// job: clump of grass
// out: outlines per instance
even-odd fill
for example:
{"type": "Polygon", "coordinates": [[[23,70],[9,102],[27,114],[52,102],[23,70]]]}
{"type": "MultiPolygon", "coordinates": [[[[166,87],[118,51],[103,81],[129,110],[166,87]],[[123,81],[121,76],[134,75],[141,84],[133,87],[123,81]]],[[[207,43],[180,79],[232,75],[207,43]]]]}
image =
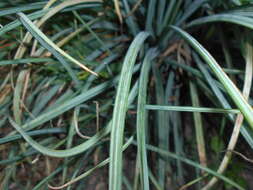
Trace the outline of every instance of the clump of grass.
{"type": "Polygon", "coordinates": [[[228,2],[199,0],[171,1],[95,0],[35,1],[31,3],[21,0],[13,2],[8,1],[0,3],[0,25],[0,63],[1,69],[0,100],[1,160],[0,189],[108,189],[112,190],[129,189],[206,189],[251,189],[250,185],[246,181],[248,163],[243,160],[253,147],[252,129],[253,125],[253,111],[251,104],[252,62],[253,58],[252,39],[253,20],[251,15],[253,4],[249,1],[236,0],[228,2]]]}

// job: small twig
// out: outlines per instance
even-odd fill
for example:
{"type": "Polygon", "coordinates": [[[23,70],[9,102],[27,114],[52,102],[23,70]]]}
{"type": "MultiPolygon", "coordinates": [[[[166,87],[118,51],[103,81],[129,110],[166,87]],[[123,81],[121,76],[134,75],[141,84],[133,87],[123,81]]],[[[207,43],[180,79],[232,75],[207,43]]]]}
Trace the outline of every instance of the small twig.
{"type": "Polygon", "coordinates": [[[73,119],[74,125],[76,132],[78,135],[79,136],[84,139],[88,139],[91,137],[83,135],[80,131],[78,125],[78,121],[76,120],[78,120],[76,115],[76,111],[74,111],[74,118],[73,119]]]}
{"type": "Polygon", "coordinates": [[[191,181],[188,183],[182,186],[181,186],[179,190],[184,190],[195,184],[203,179],[209,175],[210,174],[204,174],[204,175],[192,181],[191,181]]]}
{"type": "Polygon", "coordinates": [[[74,179],[72,180],[71,180],[68,182],[60,186],[53,186],[49,184],[48,185],[49,188],[55,190],[57,190],[65,188],[74,183],[79,180],[74,179]]]}
{"type": "Polygon", "coordinates": [[[239,152],[234,150],[226,150],[221,152],[231,152],[239,156],[245,160],[251,163],[253,163],[253,159],[250,159],[246,157],[246,156],[239,152]]]}
{"type": "Polygon", "coordinates": [[[138,2],[136,2],[136,3],[132,9],[125,17],[126,18],[134,14],[134,13],[138,8],[141,4],[143,0],[138,0],[138,2]]]}
{"type": "Polygon", "coordinates": [[[114,5],[116,13],[119,19],[121,25],[123,22],[123,20],[120,8],[119,1],[120,0],[114,0],[114,5]]]}
{"type": "Polygon", "coordinates": [[[161,57],[167,57],[168,56],[177,49],[179,44],[177,43],[175,43],[171,45],[162,53],[161,57]]]}
{"type": "Polygon", "coordinates": [[[31,163],[34,164],[38,161],[39,161],[40,154],[39,156],[38,154],[34,160],[33,159],[31,163]]]}

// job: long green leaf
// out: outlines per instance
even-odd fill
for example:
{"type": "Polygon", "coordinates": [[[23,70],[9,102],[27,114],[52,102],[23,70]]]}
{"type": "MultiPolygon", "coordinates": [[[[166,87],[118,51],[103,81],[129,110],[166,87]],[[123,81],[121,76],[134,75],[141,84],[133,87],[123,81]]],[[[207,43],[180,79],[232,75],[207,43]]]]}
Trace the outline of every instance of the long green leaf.
{"type": "MultiPolygon", "coordinates": [[[[19,19],[16,20],[10,23],[3,26],[2,29],[0,26],[0,36],[1,36],[6,33],[16,28],[21,25],[22,25],[22,24],[19,19]]],[[[34,20],[39,18],[46,14],[49,11],[47,10],[41,10],[37,11],[26,16],[31,20],[34,20]]]]}
{"type": "Polygon", "coordinates": [[[238,107],[246,119],[252,129],[253,129],[253,110],[251,107],[242,95],[241,93],[235,85],[229,78],[216,61],[202,45],[191,36],[187,33],[177,27],[173,26],[171,27],[176,31],[194,48],[206,62],[219,80],[223,85],[230,96],[234,102],[238,107]]]}
{"type": "Polygon", "coordinates": [[[148,36],[149,34],[145,32],[142,32],[137,35],[129,48],[124,61],[119,83],[116,96],[115,104],[113,112],[112,127],[110,147],[110,155],[111,161],[110,159],[109,182],[109,190],[120,190],[122,182],[122,149],[124,130],[125,120],[127,108],[127,101],[129,94],[129,90],[131,82],[132,74],[135,61],[136,61],[137,55],[144,41],[148,36]]]}
{"type": "Polygon", "coordinates": [[[1,10],[0,13],[0,17],[3,16],[18,13],[16,12],[30,11],[35,9],[39,9],[43,8],[43,6],[47,3],[45,2],[37,2],[35,3],[31,3],[17,7],[12,8],[8,8],[4,10],[1,10]]]}
{"type": "MultiPolygon", "coordinates": [[[[46,134],[53,134],[66,133],[66,129],[62,128],[50,128],[46,129],[42,129],[38,130],[30,131],[27,133],[29,136],[38,136],[46,134]]],[[[1,138],[0,139],[0,144],[8,143],[14,141],[15,141],[22,138],[22,136],[20,135],[12,135],[14,136],[9,136],[1,138]]]]}
{"type": "Polygon", "coordinates": [[[97,140],[99,140],[107,134],[109,133],[110,129],[110,127],[109,126],[105,128],[99,132],[91,138],[83,143],[72,148],[65,150],[56,150],[48,148],[42,145],[35,141],[19,126],[10,118],[9,119],[9,120],[11,124],[23,137],[33,148],[42,153],[49,156],[56,157],[67,157],[82,153],[91,147],[99,141],[97,140]]]}
{"type": "Polygon", "coordinates": [[[26,59],[22,59],[6,60],[0,61],[0,66],[8,65],[19,64],[35,63],[51,62],[54,62],[54,60],[49,58],[24,58],[26,59]]]}
{"type": "Polygon", "coordinates": [[[171,111],[188,112],[195,112],[212,113],[225,113],[230,114],[228,113],[236,114],[240,113],[240,111],[236,109],[228,109],[216,108],[200,107],[182,106],[172,106],[154,105],[146,105],[145,108],[149,110],[156,110],[171,111]]]}
{"type": "Polygon", "coordinates": [[[190,27],[198,25],[205,24],[212,22],[226,22],[233,23],[239,25],[244,26],[248,28],[253,29],[253,19],[248,17],[243,16],[234,14],[216,14],[214,15],[213,15],[201,18],[194,20],[188,24],[187,23],[187,27],[190,27]]]}
{"type": "Polygon", "coordinates": [[[150,0],[149,6],[148,7],[146,19],[145,30],[146,30],[152,33],[152,34],[154,33],[153,26],[153,19],[155,14],[156,0],[150,0]]]}
{"type": "Polygon", "coordinates": [[[68,71],[71,75],[71,76],[75,78],[75,76],[73,73],[73,72],[66,62],[62,57],[62,56],[65,57],[85,70],[95,75],[98,75],[92,71],[74,58],[68,54],[66,53],[53,42],[31,21],[26,15],[22,13],[18,13],[19,18],[22,23],[33,36],[47,49],[54,55],[55,55],[58,60],[63,63],[64,66],[68,71]]]}
{"type": "Polygon", "coordinates": [[[154,58],[155,49],[150,49],[152,50],[148,51],[144,59],[142,68],[141,70],[139,88],[138,98],[137,117],[137,133],[138,151],[139,165],[140,171],[140,175],[142,187],[142,189],[149,190],[149,175],[147,159],[146,146],[145,148],[146,142],[146,136],[147,116],[147,112],[145,109],[146,99],[147,95],[147,91],[148,77],[152,59],[154,58]]]}
{"type": "MultiPolygon", "coordinates": [[[[168,118],[165,111],[160,110],[156,112],[156,122],[157,128],[156,128],[158,135],[158,146],[163,149],[168,149],[169,142],[168,139],[169,134],[168,119],[168,118]]],[[[162,74],[157,65],[153,64],[152,67],[153,75],[155,83],[155,94],[156,98],[155,100],[157,104],[162,105],[166,103],[165,96],[162,74]]],[[[158,175],[158,181],[162,188],[166,187],[165,186],[165,179],[167,164],[165,159],[162,156],[158,158],[158,165],[157,169],[158,175]]]]}
{"type": "MultiPolygon", "coordinates": [[[[201,71],[207,82],[210,86],[210,87],[217,98],[224,109],[231,109],[230,103],[229,102],[224,95],[221,90],[216,84],[215,81],[211,75],[208,70],[204,65],[204,64],[200,59],[197,54],[193,53],[193,57],[197,65],[201,71]]],[[[248,130],[246,126],[247,125],[242,125],[241,130],[240,128],[241,133],[250,146],[252,149],[253,147],[253,141],[252,136],[248,130]]],[[[230,119],[233,123],[235,118],[232,114],[228,114],[229,119],[230,119]]],[[[213,98],[210,98],[211,101],[213,101],[213,98]]],[[[215,102],[214,102],[215,104],[217,103],[215,102]]],[[[206,90],[205,91],[206,93],[206,90]]]]}
{"type": "MultiPolygon", "coordinates": [[[[205,141],[203,129],[202,118],[201,114],[195,112],[194,114],[193,112],[194,123],[195,127],[196,139],[198,151],[199,159],[202,166],[206,166],[207,162],[206,156],[205,141]]],[[[195,84],[196,83],[190,82],[190,90],[192,105],[194,106],[198,106],[200,105],[199,101],[199,97],[197,88],[195,84]]]]}
{"type": "Polygon", "coordinates": [[[21,104],[22,106],[21,101],[21,99],[22,91],[24,83],[25,78],[28,71],[26,70],[24,70],[20,72],[17,80],[14,92],[13,103],[13,114],[16,122],[20,125],[21,125],[21,119],[22,113],[21,104]]]}

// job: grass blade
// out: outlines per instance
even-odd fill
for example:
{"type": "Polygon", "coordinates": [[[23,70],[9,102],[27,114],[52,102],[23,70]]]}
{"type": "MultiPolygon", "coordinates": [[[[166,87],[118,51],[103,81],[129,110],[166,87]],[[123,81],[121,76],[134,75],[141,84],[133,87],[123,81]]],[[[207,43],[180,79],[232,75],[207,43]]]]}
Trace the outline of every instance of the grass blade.
{"type": "Polygon", "coordinates": [[[14,92],[13,103],[13,114],[16,122],[17,122],[20,126],[22,122],[20,121],[22,120],[21,118],[22,114],[21,97],[23,87],[25,79],[26,76],[28,71],[27,70],[23,70],[25,71],[20,72],[17,80],[14,92]]]}
{"type": "MultiPolygon", "coordinates": [[[[195,60],[197,64],[197,65],[206,79],[207,82],[210,86],[213,92],[216,96],[223,108],[227,109],[231,109],[231,107],[228,101],[225,97],[221,91],[221,89],[216,85],[215,81],[207,69],[196,54],[194,53],[193,52],[193,57],[195,60]]],[[[241,133],[250,146],[252,149],[253,147],[253,140],[251,135],[245,125],[244,124],[241,128],[241,133]]],[[[229,114],[228,115],[229,118],[233,123],[235,118],[233,115],[229,114]]],[[[213,100],[213,98],[209,99],[212,100],[213,100]]],[[[213,103],[216,104],[216,102],[213,103]]]]}
{"type": "Polygon", "coordinates": [[[0,11],[0,17],[3,16],[4,16],[17,13],[19,12],[30,11],[35,9],[39,9],[43,7],[46,3],[47,2],[35,2],[37,3],[32,3],[18,7],[12,8],[8,8],[5,10],[0,11]]]}
{"type": "MultiPolygon", "coordinates": [[[[200,113],[195,113],[197,112],[193,113],[195,129],[196,131],[196,138],[198,150],[199,158],[201,165],[205,167],[207,166],[207,162],[205,144],[204,135],[202,122],[202,118],[200,113]]],[[[199,105],[199,98],[197,89],[195,84],[191,82],[190,83],[190,92],[192,101],[192,105],[198,107],[199,105]]]]}
{"type": "MultiPolygon", "coordinates": [[[[156,120],[158,136],[158,146],[163,149],[167,150],[169,148],[168,145],[169,145],[168,138],[169,134],[168,119],[166,112],[159,110],[156,114],[156,120]]],[[[153,65],[152,70],[153,68],[153,74],[155,82],[155,87],[156,103],[160,105],[166,104],[165,95],[163,84],[162,74],[158,68],[157,69],[157,65],[153,65]]],[[[163,157],[159,157],[158,160],[158,168],[157,166],[158,179],[159,183],[163,189],[165,186],[165,179],[166,171],[168,167],[168,165],[163,157]]]]}
{"type": "Polygon", "coordinates": [[[210,55],[208,51],[191,36],[182,30],[177,27],[173,26],[171,27],[180,34],[187,42],[191,44],[191,45],[200,55],[206,62],[219,80],[223,85],[230,96],[234,102],[238,107],[242,113],[252,129],[253,129],[253,110],[251,107],[242,95],[240,91],[238,89],[218,64],[214,58],[210,55]]]}
{"type": "MultiPolygon", "coordinates": [[[[184,155],[183,149],[183,145],[184,145],[183,139],[180,135],[180,134],[182,130],[181,114],[177,112],[170,112],[170,121],[175,121],[173,122],[172,123],[172,128],[174,144],[174,148],[177,155],[184,155]]],[[[176,164],[177,168],[176,169],[177,174],[176,177],[177,180],[180,185],[185,183],[183,166],[181,161],[177,159],[176,164]]],[[[174,93],[175,100],[174,105],[177,106],[179,105],[180,89],[181,88],[177,88],[174,93]]],[[[167,160],[169,160],[168,157],[167,160]]]]}
{"type": "MultiPolygon", "coordinates": [[[[217,171],[218,173],[222,174],[227,168],[232,156],[232,151],[233,151],[238,140],[239,135],[240,133],[240,129],[242,126],[243,121],[243,117],[242,114],[238,114],[235,122],[233,131],[228,145],[227,150],[231,150],[227,152],[226,153],[217,171]]],[[[252,63],[253,58],[252,51],[253,53],[253,48],[251,44],[252,40],[249,42],[246,42],[245,45],[246,53],[245,57],[246,61],[246,71],[243,89],[243,94],[246,99],[250,98],[249,97],[250,91],[252,85],[253,67],[253,61],[252,63]]],[[[214,186],[218,179],[214,177],[209,182],[203,189],[203,190],[207,190],[214,186]]]]}
{"type": "Polygon", "coordinates": [[[138,98],[137,115],[137,126],[136,124],[137,129],[137,133],[138,153],[140,173],[141,185],[142,189],[149,190],[149,175],[147,159],[146,146],[145,148],[146,142],[146,136],[147,116],[147,112],[145,109],[146,100],[147,96],[147,91],[148,77],[152,59],[154,59],[154,49],[150,49],[152,50],[148,51],[144,59],[142,68],[141,70],[139,88],[138,98]]]}
{"type": "MultiPolygon", "coordinates": [[[[136,36],[140,30],[137,24],[138,23],[134,21],[133,16],[134,15],[131,15],[126,18],[126,23],[129,27],[133,36],[136,36]]],[[[127,15],[130,11],[129,5],[127,1],[128,0],[123,0],[124,7],[126,11],[127,15]]]]}
{"type": "Polygon", "coordinates": [[[129,94],[129,90],[132,76],[133,67],[137,57],[137,55],[144,41],[148,36],[149,34],[145,32],[142,32],[137,35],[129,48],[124,61],[119,83],[116,96],[115,104],[113,112],[112,127],[110,147],[110,158],[109,183],[109,190],[120,190],[122,182],[122,148],[124,131],[124,127],[127,108],[127,99],[129,94]]]}
{"type": "Polygon", "coordinates": [[[210,113],[220,113],[224,114],[224,113],[228,114],[233,113],[231,114],[236,114],[240,113],[240,110],[234,109],[230,109],[214,108],[200,107],[182,106],[172,106],[154,105],[146,105],[145,108],[149,110],[154,110],[171,111],[189,112],[210,113]]]}
{"type": "MultiPolygon", "coordinates": [[[[7,24],[1,28],[0,26],[0,36],[1,36],[10,31],[16,28],[21,25],[23,24],[21,23],[18,19],[14,21],[8,24],[7,24]]],[[[34,13],[32,13],[26,16],[31,20],[34,20],[41,17],[47,13],[49,11],[47,10],[40,10],[34,13]]]]}
{"type": "Polygon", "coordinates": [[[153,25],[153,19],[155,14],[156,0],[150,0],[150,1],[147,13],[146,20],[145,30],[153,34],[154,34],[153,25]]]}
{"type": "Polygon", "coordinates": [[[248,17],[243,16],[234,14],[217,14],[215,15],[209,16],[197,19],[193,21],[188,24],[187,23],[187,27],[190,27],[198,25],[205,24],[213,22],[227,22],[239,25],[244,26],[248,28],[253,29],[253,19],[248,17]]]}
{"type": "MultiPolygon", "coordinates": [[[[27,16],[22,13],[18,13],[18,15],[20,18],[20,19],[23,24],[39,42],[47,49],[59,59],[61,63],[64,59],[59,57],[63,56],[70,60],[72,62],[76,64],[85,70],[95,75],[98,75],[85,66],[78,61],[77,60],[66,53],[61,49],[44,34],[35,26],[27,16]]],[[[69,66],[66,64],[63,65],[67,68],[71,75],[73,75],[71,71],[69,66]]]]}
{"type": "MultiPolygon", "coordinates": [[[[53,134],[66,133],[66,130],[62,128],[49,128],[47,129],[43,129],[31,131],[27,133],[30,136],[38,136],[46,134],[53,134]]],[[[0,139],[0,144],[8,143],[14,141],[21,139],[23,137],[20,135],[12,135],[14,136],[9,136],[1,138],[0,139]]]]}
{"type": "Polygon", "coordinates": [[[10,65],[19,64],[37,63],[52,62],[55,60],[48,58],[24,58],[26,59],[22,59],[6,60],[0,61],[0,66],[10,65]]]}
{"type": "Polygon", "coordinates": [[[45,147],[35,141],[19,126],[10,118],[9,119],[9,120],[11,124],[23,137],[33,148],[42,153],[49,156],[61,158],[67,157],[82,153],[83,152],[91,147],[95,144],[103,137],[109,132],[110,128],[108,127],[105,128],[99,132],[91,138],[83,143],[72,148],[64,150],[56,150],[45,147]]]}

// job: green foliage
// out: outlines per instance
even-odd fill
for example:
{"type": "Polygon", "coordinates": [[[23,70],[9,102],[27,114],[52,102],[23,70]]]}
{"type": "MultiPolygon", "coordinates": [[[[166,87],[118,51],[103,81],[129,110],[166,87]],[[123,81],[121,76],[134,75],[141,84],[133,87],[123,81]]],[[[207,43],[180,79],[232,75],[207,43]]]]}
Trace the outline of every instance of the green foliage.
{"type": "MultiPolygon", "coordinates": [[[[231,164],[230,168],[228,168],[228,169],[225,173],[225,175],[246,189],[248,189],[247,185],[247,181],[241,176],[238,176],[238,174],[239,174],[243,171],[244,165],[236,160],[234,160],[231,162],[235,164],[231,164]]],[[[225,184],[225,189],[228,190],[232,189],[234,188],[230,185],[226,183],[225,184]]]]}
{"type": "Polygon", "coordinates": [[[213,151],[217,154],[219,154],[223,149],[224,151],[225,146],[223,140],[218,136],[213,136],[211,139],[210,145],[213,151]]]}

